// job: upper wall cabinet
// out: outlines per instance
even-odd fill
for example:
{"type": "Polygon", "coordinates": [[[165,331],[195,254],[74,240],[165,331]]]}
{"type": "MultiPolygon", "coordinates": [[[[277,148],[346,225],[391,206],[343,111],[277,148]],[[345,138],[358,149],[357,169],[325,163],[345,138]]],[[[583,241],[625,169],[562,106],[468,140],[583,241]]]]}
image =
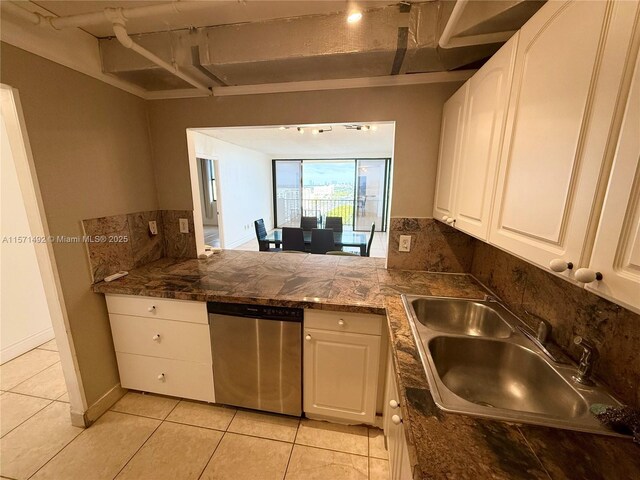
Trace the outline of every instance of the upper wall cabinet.
{"type": "Polygon", "coordinates": [[[637,2],[594,2],[571,1],[548,3],[522,27],[517,49],[504,143],[502,150],[489,239],[494,244],[546,268],[553,259],[560,259],[581,266],[589,255],[585,248],[592,218],[599,210],[597,192],[606,171],[607,145],[615,127],[615,115],[627,61],[637,2]]]}
{"type": "Polygon", "coordinates": [[[457,162],[460,154],[464,125],[466,96],[470,82],[466,82],[445,104],[443,111],[438,169],[435,192],[434,205],[434,218],[439,219],[446,222],[449,218],[453,222],[455,195],[455,185],[457,162]]]}
{"type": "Polygon", "coordinates": [[[454,198],[453,218],[457,228],[485,240],[487,239],[499,155],[503,137],[507,106],[519,33],[515,34],[468,82],[468,88],[466,95],[465,116],[462,133],[462,143],[453,181],[455,193],[454,198]]]}
{"type": "Polygon", "coordinates": [[[626,105],[621,131],[616,148],[613,165],[591,259],[590,267],[593,272],[599,271],[603,276],[602,280],[589,283],[585,287],[602,295],[618,301],[635,310],[640,312],[640,56],[637,57],[630,92],[626,105]]]}

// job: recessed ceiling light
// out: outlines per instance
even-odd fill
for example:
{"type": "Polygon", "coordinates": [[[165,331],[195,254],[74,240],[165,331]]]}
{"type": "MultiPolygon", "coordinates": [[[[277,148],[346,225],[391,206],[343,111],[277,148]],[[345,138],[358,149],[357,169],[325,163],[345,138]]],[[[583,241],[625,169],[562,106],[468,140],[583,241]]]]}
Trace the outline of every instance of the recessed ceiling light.
{"type": "Polygon", "coordinates": [[[321,132],[317,129],[312,129],[311,133],[314,135],[316,135],[320,133],[321,132]]]}
{"type": "Polygon", "coordinates": [[[288,127],[282,126],[281,126],[280,125],[279,130],[284,130],[288,127]]]}
{"type": "Polygon", "coordinates": [[[353,11],[348,15],[347,19],[347,23],[355,23],[359,22],[362,18],[363,14],[359,11],[353,11]]]}
{"type": "Polygon", "coordinates": [[[372,131],[376,131],[378,129],[377,125],[373,125],[370,127],[372,131]]]}

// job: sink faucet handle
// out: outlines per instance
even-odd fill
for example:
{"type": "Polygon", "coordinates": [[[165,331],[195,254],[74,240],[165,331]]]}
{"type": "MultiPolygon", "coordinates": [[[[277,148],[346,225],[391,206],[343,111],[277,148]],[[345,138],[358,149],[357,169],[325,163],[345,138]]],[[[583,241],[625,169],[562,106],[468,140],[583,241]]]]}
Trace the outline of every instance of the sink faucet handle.
{"type": "Polygon", "coordinates": [[[576,374],[572,376],[573,380],[584,385],[592,385],[591,374],[593,366],[598,354],[596,347],[581,336],[576,336],[574,339],[574,344],[583,348],[583,351],[580,360],[577,372],[576,374]]]}

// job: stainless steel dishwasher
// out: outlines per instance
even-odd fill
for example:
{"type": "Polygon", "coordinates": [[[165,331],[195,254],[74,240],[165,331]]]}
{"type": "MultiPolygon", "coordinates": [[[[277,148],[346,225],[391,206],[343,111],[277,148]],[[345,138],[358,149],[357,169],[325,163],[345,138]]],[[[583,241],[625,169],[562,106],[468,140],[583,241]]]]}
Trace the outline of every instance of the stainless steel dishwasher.
{"type": "Polygon", "coordinates": [[[298,416],[302,414],[302,365],[301,350],[303,310],[294,308],[208,302],[208,306],[213,362],[215,401],[218,403],[298,416]]]}

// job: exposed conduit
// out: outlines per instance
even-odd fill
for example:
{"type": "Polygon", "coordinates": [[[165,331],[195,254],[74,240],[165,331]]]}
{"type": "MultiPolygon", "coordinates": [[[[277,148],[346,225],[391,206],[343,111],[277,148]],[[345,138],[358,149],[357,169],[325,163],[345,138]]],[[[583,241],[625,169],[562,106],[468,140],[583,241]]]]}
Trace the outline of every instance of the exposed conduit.
{"type": "Polygon", "coordinates": [[[126,30],[125,23],[127,19],[170,13],[177,13],[201,9],[208,6],[206,2],[193,2],[174,2],[167,4],[131,8],[127,9],[121,8],[107,8],[99,12],[61,17],[44,16],[38,13],[27,10],[13,2],[5,3],[10,10],[21,18],[35,25],[48,24],[55,29],[70,28],[102,23],[106,21],[112,22],[115,36],[124,47],[130,49],[200,90],[212,94],[211,89],[205,84],[183,72],[176,66],[167,62],[133,41],[126,30]]]}
{"type": "Polygon", "coordinates": [[[469,1],[470,0],[457,0],[455,5],[441,36],[438,43],[439,47],[445,49],[495,43],[503,43],[510,39],[517,31],[508,31],[469,36],[452,39],[456,27],[469,1]]]}

